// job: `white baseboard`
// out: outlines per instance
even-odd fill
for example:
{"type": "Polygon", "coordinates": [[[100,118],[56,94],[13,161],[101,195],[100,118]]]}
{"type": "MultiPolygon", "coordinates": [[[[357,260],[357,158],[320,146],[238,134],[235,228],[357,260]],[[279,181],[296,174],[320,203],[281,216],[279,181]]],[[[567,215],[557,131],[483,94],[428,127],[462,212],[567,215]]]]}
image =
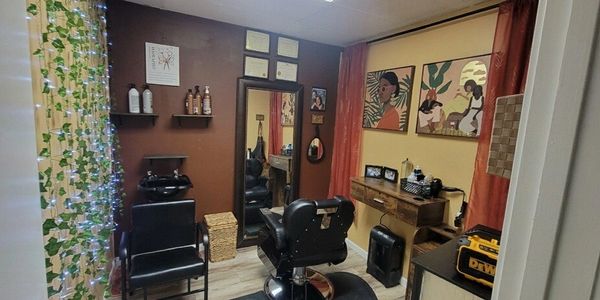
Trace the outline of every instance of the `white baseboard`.
{"type": "MultiPolygon", "coordinates": [[[[346,239],[346,243],[348,247],[357,252],[358,255],[364,259],[366,264],[366,262],[368,258],[368,252],[347,238],[346,239]]],[[[400,282],[400,284],[404,287],[408,286],[407,285],[407,278],[403,276],[402,275],[400,282]]]]}

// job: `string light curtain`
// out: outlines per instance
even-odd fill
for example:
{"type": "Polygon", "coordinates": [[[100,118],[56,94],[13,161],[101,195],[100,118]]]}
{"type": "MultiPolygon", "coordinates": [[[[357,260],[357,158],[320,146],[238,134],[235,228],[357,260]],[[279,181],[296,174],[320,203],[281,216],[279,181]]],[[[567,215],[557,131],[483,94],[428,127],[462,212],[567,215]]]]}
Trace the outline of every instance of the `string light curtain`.
{"type": "Polygon", "coordinates": [[[106,6],[101,1],[53,0],[28,0],[27,15],[29,23],[32,58],[32,79],[34,95],[38,157],[40,199],[43,221],[43,233],[48,294],[49,299],[101,299],[106,297],[109,268],[110,239],[114,226],[112,209],[120,206],[119,188],[120,174],[112,171],[121,169],[113,160],[114,133],[110,123],[105,14],[106,6]]]}

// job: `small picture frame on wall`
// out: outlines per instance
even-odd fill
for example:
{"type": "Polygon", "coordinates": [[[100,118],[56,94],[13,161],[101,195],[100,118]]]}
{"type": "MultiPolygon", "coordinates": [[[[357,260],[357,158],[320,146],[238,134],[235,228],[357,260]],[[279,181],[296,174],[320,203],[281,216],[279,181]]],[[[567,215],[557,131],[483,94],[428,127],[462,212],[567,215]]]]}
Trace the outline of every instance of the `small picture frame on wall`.
{"type": "Polygon", "coordinates": [[[287,62],[281,61],[277,61],[276,66],[276,78],[277,80],[281,80],[295,82],[297,81],[298,64],[287,62]]]}
{"type": "Polygon", "coordinates": [[[383,178],[387,181],[395,183],[399,182],[398,181],[398,171],[395,169],[384,167],[383,172],[383,178]]]}
{"type": "Polygon", "coordinates": [[[297,59],[298,57],[299,41],[297,40],[287,38],[283,37],[278,37],[277,51],[277,55],[281,56],[286,57],[297,59]]]}
{"type": "Polygon", "coordinates": [[[313,87],[312,89],[310,110],[313,111],[325,111],[326,107],[327,95],[327,91],[325,88],[313,87]]]}
{"type": "Polygon", "coordinates": [[[254,77],[259,78],[268,79],[269,64],[269,60],[264,58],[249,56],[247,54],[244,58],[244,76],[254,77]]]}
{"type": "Polygon", "coordinates": [[[383,177],[383,167],[381,166],[369,165],[365,165],[365,172],[364,177],[371,178],[377,178],[379,179],[383,177]]]}
{"type": "Polygon", "coordinates": [[[270,39],[270,35],[267,33],[254,30],[246,30],[245,50],[249,51],[253,51],[261,53],[269,53],[270,39]]]}

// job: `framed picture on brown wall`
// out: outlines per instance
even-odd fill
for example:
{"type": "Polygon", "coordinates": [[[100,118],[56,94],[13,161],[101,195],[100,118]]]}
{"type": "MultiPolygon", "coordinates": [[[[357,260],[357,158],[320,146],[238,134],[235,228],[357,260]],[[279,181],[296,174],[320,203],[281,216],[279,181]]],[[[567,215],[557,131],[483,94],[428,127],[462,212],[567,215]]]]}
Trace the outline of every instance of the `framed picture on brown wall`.
{"type": "Polygon", "coordinates": [[[289,62],[281,61],[277,61],[276,66],[276,80],[280,80],[296,82],[297,81],[298,65],[299,64],[289,62]]]}
{"type": "Polygon", "coordinates": [[[312,88],[311,99],[311,103],[310,110],[313,111],[325,111],[326,107],[327,95],[327,90],[324,88],[314,87],[312,88]]]}
{"type": "Polygon", "coordinates": [[[245,50],[257,52],[262,53],[269,53],[270,43],[270,37],[269,33],[253,30],[246,30],[245,50]]]}
{"type": "Polygon", "coordinates": [[[244,76],[254,77],[259,78],[268,79],[269,69],[269,60],[265,58],[256,57],[247,55],[245,55],[244,60],[244,76]]]}

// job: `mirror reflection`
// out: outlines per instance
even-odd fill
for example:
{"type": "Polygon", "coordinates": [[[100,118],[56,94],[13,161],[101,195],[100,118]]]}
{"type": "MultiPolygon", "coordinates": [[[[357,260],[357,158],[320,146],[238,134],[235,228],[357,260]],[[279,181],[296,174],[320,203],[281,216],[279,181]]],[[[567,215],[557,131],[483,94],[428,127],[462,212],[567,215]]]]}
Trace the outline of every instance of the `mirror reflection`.
{"type": "Polygon", "coordinates": [[[313,162],[317,162],[323,159],[324,151],[322,142],[319,137],[314,137],[311,141],[308,147],[307,156],[309,161],[313,162]]]}
{"type": "Polygon", "coordinates": [[[259,228],[264,224],[260,215],[260,208],[269,208],[286,205],[292,181],[292,161],[294,130],[294,119],[296,94],[285,92],[255,89],[247,89],[246,128],[246,153],[245,176],[244,209],[245,216],[244,221],[244,237],[249,238],[257,236],[259,228]]]}

